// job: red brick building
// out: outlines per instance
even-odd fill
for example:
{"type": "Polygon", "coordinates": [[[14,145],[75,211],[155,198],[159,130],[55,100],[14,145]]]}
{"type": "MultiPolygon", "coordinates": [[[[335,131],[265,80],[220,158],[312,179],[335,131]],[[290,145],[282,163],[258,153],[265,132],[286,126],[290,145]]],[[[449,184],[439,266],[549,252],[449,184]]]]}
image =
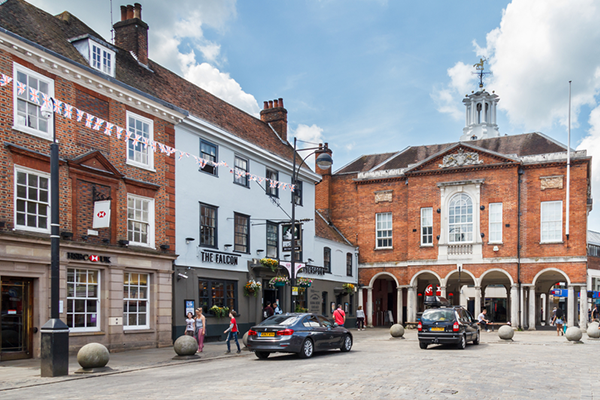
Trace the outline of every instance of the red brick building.
{"type": "MultiPolygon", "coordinates": [[[[460,141],[436,145],[411,146],[402,151],[362,156],[330,175],[326,175],[317,187],[316,208],[330,219],[360,250],[359,267],[360,303],[364,304],[369,325],[382,324],[389,310],[397,321],[414,322],[423,307],[424,292],[429,285],[454,302],[467,305],[476,316],[484,306],[494,313],[496,321],[510,321],[534,329],[554,306],[564,306],[569,326],[578,321],[577,290],[583,307],[587,310],[586,285],[588,262],[586,249],[587,215],[592,206],[590,190],[591,158],[583,151],[570,151],[570,169],[567,165],[567,147],[538,132],[500,137],[495,117],[498,96],[481,89],[465,98],[466,122],[460,141]],[[558,285],[568,290],[567,301],[556,305],[549,291],[558,285]],[[499,301],[492,299],[498,291],[505,300],[499,301]],[[570,185],[570,200],[566,195],[570,185]]],[[[585,324],[587,314],[582,312],[580,324],[585,324]]]]}
{"type": "Polygon", "coordinates": [[[50,287],[49,271],[50,261],[50,145],[55,134],[60,150],[60,317],[70,327],[70,348],[74,351],[90,341],[103,343],[111,350],[171,345],[171,304],[175,233],[174,158],[156,150],[157,143],[174,146],[174,124],[186,116],[184,111],[139,89],[143,80],[131,78],[148,69],[147,47],[130,48],[130,30],[135,28],[142,37],[148,28],[140,20],[142,7],[128,7],[126,20],[114,25],[118,48],[106,42],[96,33],[68,12],[53,16],[20,0],[10,0],[0,4],[0,73],[13,80],[0,88],[1,183],[2,203],[0,210],[0,276],[2,291],[1,360],[24,357],[40,357],[40,327],[49,319],[50,287]],[[56,98],[54,114],[48,120],[42,112],[44,100],[56,98]]]}

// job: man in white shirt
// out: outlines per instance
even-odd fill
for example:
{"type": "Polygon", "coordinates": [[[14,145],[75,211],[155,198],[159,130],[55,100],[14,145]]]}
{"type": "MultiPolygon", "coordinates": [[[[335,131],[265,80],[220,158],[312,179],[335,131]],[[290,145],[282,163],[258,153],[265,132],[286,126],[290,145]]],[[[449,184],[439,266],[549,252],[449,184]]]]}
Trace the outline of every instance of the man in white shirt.
{"type": "Polygon", "coordinates": [[[484,309],[483,310],[479,315],[478,318],[478,322],[482,327],[482,329],[486,329],[488,333],[491,330],[487,329],[487,324],[488,324],[491,322],[485,318],[488,310],[484,309]]]}

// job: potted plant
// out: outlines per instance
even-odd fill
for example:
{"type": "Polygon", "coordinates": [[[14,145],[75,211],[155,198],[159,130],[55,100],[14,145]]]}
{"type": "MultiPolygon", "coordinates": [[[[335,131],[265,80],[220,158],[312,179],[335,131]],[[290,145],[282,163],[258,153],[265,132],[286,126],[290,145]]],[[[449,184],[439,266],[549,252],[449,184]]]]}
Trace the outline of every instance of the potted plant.
{"type": "Polygon", "coordinates": [[[287,277],[281,276],[275,276],[277,277],[273,277],[269,282],[270,287],[271,286],[278,287],[282,287],[289,283],[289,279],[287,277]]]}
{"type": "Polygon", "coordinates": [[[300,307],[302,306],[297,305],[295,311],[295,312],[300,313],[307,313],[308,311],[308,309],[306,308],[300,307]]]}
{"type": "Polygon", "coordinates": [[[227,307],[220,307],[216,305],[213,305],[209,310],[214,316],[218,318],[227,316],[229,313],[229,308],[227,307]]]}
{"type": "Polygon", "coordinates": [[[244,295],[248,297],[252,296],[257,297],[259,292],[260,292],[262,286],[260,282],[257,282],[253,280],[250,280],[245,284],[244,289],[244,295]]]}
{"type": "Polygon", "coordinates": [[[308,278],[300,277],[298,277],[296,281],[297,286],[302,287],[310,287],[312,283],[312,279],[308,278]]]}
{"type": "Polygon", "coordinates": [[[342,285],[347,294],[350,294],[354,292],[355,290],[355,285],[350,283],[345,283],[342,285]]]}
{"type": "Polygon", "coordinates": [[[263,266],[269,268],[272,272],[276,272],[278,267],[278,261],[274,259],[268,258],[262,258],[260,261],[263,266]]]}

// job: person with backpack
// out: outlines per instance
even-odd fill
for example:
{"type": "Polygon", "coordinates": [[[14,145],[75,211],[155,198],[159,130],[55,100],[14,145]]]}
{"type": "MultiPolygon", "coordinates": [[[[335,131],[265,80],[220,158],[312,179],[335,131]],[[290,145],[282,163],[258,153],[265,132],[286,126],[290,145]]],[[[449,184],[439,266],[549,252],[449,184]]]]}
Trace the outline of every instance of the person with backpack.
{"type": "Polygon", "coordinates": [[[270,302],[267,302],[266,305],[263,310],[263,318],[266,319],[274,315],[274,311],[272,307],[270,302]]]}
{"type": "Polygon", "coordinates": [[[333,315],[335,323],[339,326],[344,326],[344,325],[346,318],[345,312],[342,309],[342,308],[341,304],[338,304],[337,308],[334,312],[333,315]]]}

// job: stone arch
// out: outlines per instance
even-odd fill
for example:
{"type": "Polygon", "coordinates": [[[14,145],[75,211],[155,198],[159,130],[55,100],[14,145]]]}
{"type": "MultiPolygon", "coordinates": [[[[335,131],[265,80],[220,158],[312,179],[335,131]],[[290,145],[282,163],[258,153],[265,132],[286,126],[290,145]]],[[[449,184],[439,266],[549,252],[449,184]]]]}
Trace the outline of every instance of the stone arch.
{"type": "MultiPolygon", "coordinates": [[[[550,274],[550,275],[555,282],[561,280],[560,277],[563,277],[565,282],[569,285],[571,284],[570,278],[569,278],[568,274],[558,268],[550,267],[551,268],[546,268],[538,272],[535,276],[532,282],[535,287],[541,286],[541,282],[542,275],[546,274],[546,275],[550,274]]],[[[547,291],[546,288],[542,288],[542,291],[547,291]]]]}
{"type": "MultiPolygon", "coordinates": [[[[466,274],[471,277],[471,278],[476,285],[479,282],[472,272],[464,269],[461,272],[461,274],[466,274]]],[[[458,274],[458,271],[456,270],[452,270],[454,271],[449,272],[444,279],[444,282],[448,282],[448,281],[453,274],[458,274]]]]}
{"type": "Polygon", "coordinates": [[[372,277],[369,283],[369,287],[373,287],[374,282],[379,278],[383,276],[388,276],[392,278],[396,284],[396,287],[400,286],[399,285],[398,279],[392,274],[388,272],[384,271],[376,274],[372,277]]]}
{"type": "Polygon", "coordinates": [[[410,285],[410,286],[414,286],[419,275],[428,274],[434,275],[438,280],[440,287],[441,285],[442,287],[445,282],[445,280],[440,277],[436,272],[429,270],[422,270],[418,272],[411,278],[410,285]]]}
{"type": "Polygon", "coordinates": [[[485,276],[493,272],[496,272],[505,275],[509,279],[511,287],[513,284],[514,286],[514,281],[511,275],[506,271],[502,269],[498,268],[493,268],[485,271],[479,278],[477,282],[480,286],[482,284],[485,276]]]}

